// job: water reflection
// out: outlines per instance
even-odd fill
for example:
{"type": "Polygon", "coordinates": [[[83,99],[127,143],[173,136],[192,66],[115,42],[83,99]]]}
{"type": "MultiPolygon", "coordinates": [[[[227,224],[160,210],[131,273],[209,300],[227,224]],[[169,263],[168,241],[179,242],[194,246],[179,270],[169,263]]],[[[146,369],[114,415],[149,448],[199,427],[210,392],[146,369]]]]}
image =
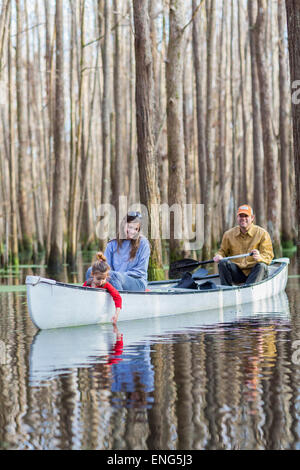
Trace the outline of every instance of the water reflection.
{"type": "Polygon", "coordinates": [[[0,448],[33,449],[284,449],[299,448],[299,366],[292,361],[293,341],[300,338],[300,324],[297,308],[300,298],[299,277],[289,279],[286,295],[233,309],[129,322],[120,322],[117,329],[110,325],[99,325],[37,332],[29,318],[24,293],[13,292],[0,295],[0,338],[7,346],[7,362],[0,367],[0,448]]]}
{"type": "Polygon", "coordinates": [[[139,370],[140,363],[150,364],[150,350],[147,346],[160,342],[193,340],[200,327],[209,325],[208,331],[212,332],[212,328],[216,328],[220,336],[220,328],[224,329],[227,323],[236,322],[257,315],[261,318],[265,315],[270,316],[276,313],[287,320],[289,316],[288,300],[286,294],[283,293],[277,297],[243,305],[236,308],[231,307],[224,309],[159,318],[155,318],[126,322],[120,322],[118,328],[114,327],[110,324],[42,330],[37,333],[32,343],[31,350],[30,370],[31,384],[38,385],[62,373],[64,374],[76,367],[86,367],[95,363],[109,365],[120,372],[120,377],[114,381],[120,382],[132,389],[131,376],[127,371],[132,367],[141,377],[145,375],[143,371],[146,367],[139,370]]]}

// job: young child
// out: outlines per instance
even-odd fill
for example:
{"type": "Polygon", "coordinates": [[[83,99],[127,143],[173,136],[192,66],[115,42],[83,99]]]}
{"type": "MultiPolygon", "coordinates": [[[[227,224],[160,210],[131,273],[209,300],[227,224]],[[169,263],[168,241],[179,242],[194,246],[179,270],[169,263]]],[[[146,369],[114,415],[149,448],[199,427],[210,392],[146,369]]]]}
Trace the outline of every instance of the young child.
{"type": "Polygon", "coordinates": [[[115,325],[118,319],[120,310],[122,307],[122,299],[119,293],[107,280],[109,273],[110,268],[107,262],[105,257],[102,252],[97,252],[97,260],[92,266],[91,277],[82,285],[95,288],[101,288],[105,289],[109,292],[113,299],[116,307],[115,314],[112,318],[112,321],[115,325]]]}

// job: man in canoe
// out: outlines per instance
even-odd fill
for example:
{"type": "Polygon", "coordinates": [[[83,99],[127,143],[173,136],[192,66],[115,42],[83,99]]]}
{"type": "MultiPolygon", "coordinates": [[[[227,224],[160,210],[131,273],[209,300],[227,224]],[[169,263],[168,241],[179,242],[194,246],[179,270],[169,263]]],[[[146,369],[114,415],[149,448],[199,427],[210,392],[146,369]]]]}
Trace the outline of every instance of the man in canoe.
{"type": "Polygon", "coordinates": [[[238,208],[237,215],[237,221],[238,225],[224,233],[220,248],[213,258],[218,265],[221,284],[225,285],[242,284],[240,283],[251,284],[263,280],[268,276],[268,266],[271,262],[274,256],[271,239],[269,233],[263,228],[253,224],[254,216],[252,208],[249,205],[245,204],[238,208]],[[240,254],[251,252],[252,256],[238,258],[233,261],[227,260],[222,261],[223,258],[240,254]]]}

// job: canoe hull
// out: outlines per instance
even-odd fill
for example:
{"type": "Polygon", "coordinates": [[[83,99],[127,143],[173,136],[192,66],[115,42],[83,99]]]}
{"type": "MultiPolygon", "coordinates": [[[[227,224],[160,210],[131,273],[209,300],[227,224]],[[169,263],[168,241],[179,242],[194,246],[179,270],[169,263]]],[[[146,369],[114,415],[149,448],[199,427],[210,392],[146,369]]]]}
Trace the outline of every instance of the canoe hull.
{"type": "MultiPolygon", "coordinates": [[[[167,285],[157,283],[149,284],[150,292],[121,292],[123,306],[119,317],[119,321],[142,319],[153,317],[160,317],[178,314],[199,312],[214,309],[219,309],[251,302],[274,296],[285,290],[287,281],[288,269],[288,259],[284,258],[278,262],[278,269],[271,277],[264,281],[250,286],[235,286],[231,288],[219,288],[212,290],[201,290],[197,291],[185,289],[176,290],[171,285],[167,285]]],[[[29,313],[34,324],[40,329],[46,329],[104,323],[110,322],[115,309],[111,296],[104,290],[65,284],[35,276],[27,276],[26,281],[29,313]]]]}

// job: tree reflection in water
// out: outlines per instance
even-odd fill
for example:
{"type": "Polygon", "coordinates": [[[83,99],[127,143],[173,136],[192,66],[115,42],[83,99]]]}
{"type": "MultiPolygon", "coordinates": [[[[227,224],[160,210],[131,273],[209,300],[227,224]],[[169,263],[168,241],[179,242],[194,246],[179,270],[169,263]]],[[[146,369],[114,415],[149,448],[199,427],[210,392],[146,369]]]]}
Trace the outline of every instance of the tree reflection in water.
{"type": "Polygon", "coordinates": [[[141,341],[127,343],[130,336],[130,322],[121,322],[115,332],[110,325],[108,350],[100,343],[98,354],[82,356],[81,351],[93,346],[93,329],[85,329],[86,338],[75,328],[70,336],[48,336],[48,359],[50,363],[59,349],[73,345],[74,356],[68,354],[59,367],[53,363],[51,374],[38,381],[32,381],[34,346],[38,347],[39,337],[28,316],[25,292],[2,293],[0,297],[0,339],[6,346],[6,364],[0,366],[0,447],[13,449],[289,449],[299,447],[297,404],[299,400],[299,366],[292,362],[292,342],[300,336],[300,322],[297,310],[300,298],[299,278],[290,279],[287,291],[291,313],[273,310],[270,303],[268,313],[239,318],[232,322],[221,322],[205,326],[193,325],[180,331],[156,335],[141,331],[141,341]]]}

